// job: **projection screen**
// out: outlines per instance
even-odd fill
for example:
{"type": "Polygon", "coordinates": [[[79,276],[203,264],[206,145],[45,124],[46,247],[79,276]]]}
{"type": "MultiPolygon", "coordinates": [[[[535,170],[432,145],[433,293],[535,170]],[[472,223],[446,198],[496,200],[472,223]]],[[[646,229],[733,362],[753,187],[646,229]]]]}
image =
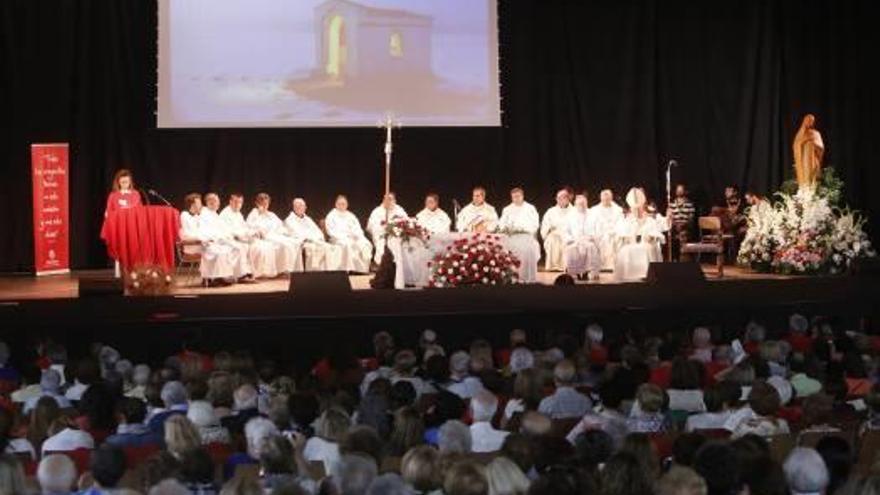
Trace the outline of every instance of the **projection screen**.
{"type": "Polygon", "coordinates": [[[497,14],[496,0],[159,0],[158,127],[163,128],[214,127],[338,127],[374,126],[389,116],[407,126],[500,126],[497,14]]]}

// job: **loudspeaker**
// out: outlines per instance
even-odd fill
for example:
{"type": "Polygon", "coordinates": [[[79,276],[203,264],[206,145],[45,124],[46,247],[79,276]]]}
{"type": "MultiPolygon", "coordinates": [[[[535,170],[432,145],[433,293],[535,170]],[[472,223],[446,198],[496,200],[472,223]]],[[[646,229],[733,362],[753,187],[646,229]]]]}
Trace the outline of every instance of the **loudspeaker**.
{"type": "Polygon", "coordinates": [[[860,276],[871,277],[873,278],[880,277],[880,259],[874,258],[862,258],[854,261],[852,269],[853,273],[860,276]]]}
{"type": "Polygon", "coordinates": [[[289,293],[296,297],[328,297],[348,294],[352,290],[349,278],[347,272],[343,271],[328,271],[324,272],[310,272],[292,273],[290,278],[289,293]]]}
{"type": "Polygon", "coordinates": [[[78,279],[78,285],[79,297],[122,296],[124,292],[123,280],[113,277],[87,277],[78,279]]]}
{"type": "Polygon", "coordinates": [[[706,280],[700,265],[695,262],[652,262],[649,266],[646,279],[647,283],[660,284],[677,284],[702,283],[706,280]]]}

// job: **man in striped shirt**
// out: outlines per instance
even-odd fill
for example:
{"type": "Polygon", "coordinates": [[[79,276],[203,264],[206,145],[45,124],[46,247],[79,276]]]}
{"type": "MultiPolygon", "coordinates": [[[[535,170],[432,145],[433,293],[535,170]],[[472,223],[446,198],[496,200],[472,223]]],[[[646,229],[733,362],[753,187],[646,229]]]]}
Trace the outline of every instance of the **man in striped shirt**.
{"type": "Polygon", "coordinates": [[[672,227],[673,256],[677,259],[679,258],[680,246],[691,239],[694,223],[696,211],[693,203],[689,198],[687,189],[684,184],[677,184],[675,191],[675,195],[672,202],[669,206],[667,216],[671,219],[672,227]]]}

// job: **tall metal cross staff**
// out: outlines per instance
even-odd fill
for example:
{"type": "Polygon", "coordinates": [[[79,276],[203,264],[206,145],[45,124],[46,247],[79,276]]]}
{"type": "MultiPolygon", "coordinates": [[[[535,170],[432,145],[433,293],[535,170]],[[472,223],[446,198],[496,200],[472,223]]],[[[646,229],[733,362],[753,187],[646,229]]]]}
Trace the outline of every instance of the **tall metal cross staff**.
{"type": "MultiPolygon", "coordinates": [[[[673,159],[668,162],[666,170],[666,185],[667,205],[667,209],[671,209],[672,203],[671,169],[679,164],[673,159]]],[[[670,210],[670,218],[666,218],[668,222],[670,222],[667,232],[667,260],[671,262],[673,253],[672,245],[673,233],[673,224],[670,210]]]]}
{"type": "MultiPolygon", "coordinates": [[[[402,126],[399,121],[395,121],[392,114],[388,113],[386,116],[384,121],[380,126],[385,130],[386,140],[384,147],[385,161],[385,171],[384,188],[383,203],[385,198],[391,191],[390,183],[391,179],[391,169],[393,150],[393,139],[392,141],[393,128],[397,127],[398,129],[402,126]]],[[[385,214],[385,221],[388,222],[390,213],[386,207],[385,214]]]]}

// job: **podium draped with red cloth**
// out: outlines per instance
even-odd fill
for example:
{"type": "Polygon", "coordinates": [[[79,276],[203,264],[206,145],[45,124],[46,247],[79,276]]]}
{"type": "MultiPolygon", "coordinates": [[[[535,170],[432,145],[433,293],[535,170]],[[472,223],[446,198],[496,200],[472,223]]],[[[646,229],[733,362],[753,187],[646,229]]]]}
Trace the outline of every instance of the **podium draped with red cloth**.
{"type": "Polygon", "coordinates": [[[109,256],[115,260],[126,270],[141,264],[157,264],[172,273],[175,263],[175,244],[179,237],[180,222],[179,211],[169,206],[138,206],[131,208],[117,210],[109,213],[104,222],[101,232],[101,237],[106,243],[109,256]]]}

